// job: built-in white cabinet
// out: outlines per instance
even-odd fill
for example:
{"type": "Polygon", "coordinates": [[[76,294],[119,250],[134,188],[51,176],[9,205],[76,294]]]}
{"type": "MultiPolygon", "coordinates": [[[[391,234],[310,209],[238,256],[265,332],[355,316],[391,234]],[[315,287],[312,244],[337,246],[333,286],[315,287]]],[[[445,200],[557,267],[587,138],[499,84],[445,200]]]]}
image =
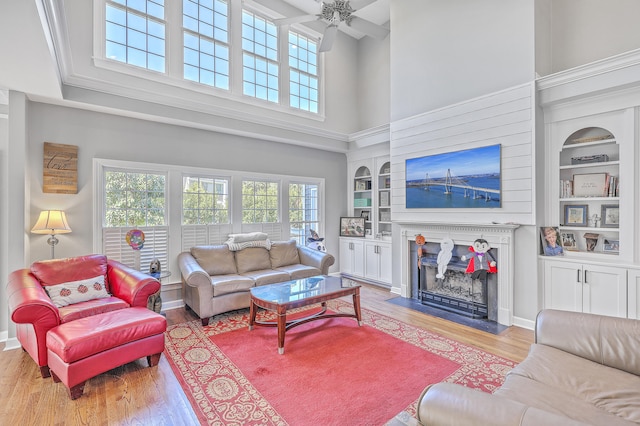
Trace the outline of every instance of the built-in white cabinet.
{"type": "Polygon", "coordinates": [[[598,265],[560,260],[545,260],[544,271],[544,299],[546,308],[590,313],[627,318],[628,301],[627,292],[627,270],[619,267],[598,265]]]}
{"type": "Polygon", "coordinates": [[[364,240],[355,238],[340,238],[340,265],[341,273],[356,277],[364,277],[364,240]]]}
{"type": "Polygon", "coordinates": [[[627,315],[629,318],[638,319],[640,320],[640,270],[634,269],[629,269],[627,273],[627,293],[628,297],[627,304],[628,308],[627,315]]]}
{"type": "Polygon", "coordinates": [[[364,246],[364,252],[365,256],[364,261],[364,275],[366,279],[391,284],[392,278],[392,256],[391,243],[389,242],[377,241],[365,241],[364,246]]]}

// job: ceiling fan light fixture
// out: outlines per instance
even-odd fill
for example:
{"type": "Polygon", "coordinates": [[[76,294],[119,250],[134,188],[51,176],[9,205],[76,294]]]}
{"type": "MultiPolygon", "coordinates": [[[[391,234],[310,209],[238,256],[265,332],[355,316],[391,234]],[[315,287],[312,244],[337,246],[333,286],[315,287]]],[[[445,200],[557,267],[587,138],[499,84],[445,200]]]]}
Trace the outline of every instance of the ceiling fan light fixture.
{"type": "Polygon", "coordinates": [[[356,11],[350,6],[349,0],[335,0],[333,3],[323,2],[320,17],[331,24],[336,24],[343,22],[349,24],[353,18],[351,15],[356,11]]]}

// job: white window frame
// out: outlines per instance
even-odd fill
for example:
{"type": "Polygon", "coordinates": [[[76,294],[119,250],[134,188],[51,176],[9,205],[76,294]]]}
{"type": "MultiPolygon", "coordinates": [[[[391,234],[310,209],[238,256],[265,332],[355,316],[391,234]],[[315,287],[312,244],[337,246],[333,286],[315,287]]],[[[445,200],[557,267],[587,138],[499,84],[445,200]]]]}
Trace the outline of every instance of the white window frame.
{"type": "MultiPolygon", "coordinates": [[[[307,228],[307,225],[312,224],[317,224],[317,226],[309,226],[309,228],[315,230],[313,231],[319,232],[320,218],[320,199],[321,193],[319,185],[315,183],[303,182],[298,182],[293,180],[288,183],[287,188],[288,199],[287,204],[287,211],[288,215],[291,209],[290,204],[291,199],[290,194],[290,190],[292,185],[310,185],[316,186],[317,193],[315,198],[316,206],[315,210],[317,218],[313,221],[305,220],[298,222],[293,222],[289,216],[289,232],[291,232],[292,224],[302,224],[304,228],[307,228]]],[[[297,237],[300,238],[297,240],[298,244],[306,245],[306,238],[311,236],[306,233],[297,237]]]]}
{"type": "MultiPolygon", "coordinates": [[[[105,168],[115,168],[167,174],[166,195],[168,240],[167,265],[163,270],[172,272],[171,276],[163,281],[163,285],[180,282],[180,275],[177,260],[179,254],[198,244],[223,244],[229,233],[253,232],[257,231],[266,232],[273,241],[290,239],[289,207],[289,182],[318,185],[318,218],[319,226],[317,231],[321,237],[326,232],[325,217],[325,179],[321,178],[261,173],[160,164],[93,158],[93,249],[95,253],[102,253],[104,205],[104,190],[103,173],[105,168]],[[230,183],[229,193],[231,209],[231,224],[205,227],[197,225],[182,226],[182,180],[184,175],[197,175],[211,177],[228,178],[230,183]],[[279,219],[277,223],[242,223],[242,180],[272,181],[279,182],[279,219]]],[[[132,249],[126,245],[123,250],[127,253],[133,253],[132,249]]]]}
{"type": "MultiPolygon", "coordinates": [[[[249,4],[242,1],[229,0],[230,72],[230,91],[184,79],[182,8],[182,0],[165,0],[165,72],[161,73],[105,58],[105,5],[107,0],[93,0],[93,63],[96,68],[140,78],[150,82],[151,86],[146,87],[148,93],[160,90],[154,84],[167,85],[187,92],[182,95],[180,105],[192,102],[200,109],[203,103],[194,100],[193,95],[207,95],[261,108],[265,108],[286,114],[316,121],[325,121],[325,74],[324,55],[318,55],[319,105],[318,112],[314,113],[289,106],[288,32],[289,26],[279,26],[279,102],[275,103],[243,95],[242,80],[242,72],[241,17],[243,8],[269,19],[276,19],[282,16],[253,2],[249,4]]],[[[319,40],[321,34],[301,25],[291,25],[294,31],[310,38],[319,40]]]]}

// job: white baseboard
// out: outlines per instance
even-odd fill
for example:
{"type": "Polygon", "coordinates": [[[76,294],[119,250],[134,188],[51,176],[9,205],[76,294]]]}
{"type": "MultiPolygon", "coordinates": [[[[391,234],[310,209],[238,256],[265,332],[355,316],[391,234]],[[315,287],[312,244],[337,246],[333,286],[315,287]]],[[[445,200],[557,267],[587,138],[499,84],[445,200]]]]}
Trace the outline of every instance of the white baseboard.
{"type": "Polygon", "coordinates": [[[182,308],[185,306],[183,300],[179,299],[180,300],[176,300],[167,302],[162,301],[162,311],[170,310],[175,309],[182,308]]]}
{"type": "Polygon", "coordinates": [[[4,351],[18,349],[22,347],[20,343],[17,338],[12,338],[8,339],[4,339],[6,340],[4,351]]]}
{"type": "Polygon", "coordinates": [[[535,321],[530,320],[518,317],[513,317],[513,325],[523,328],[531,330],[535,330],[535,321]]]}

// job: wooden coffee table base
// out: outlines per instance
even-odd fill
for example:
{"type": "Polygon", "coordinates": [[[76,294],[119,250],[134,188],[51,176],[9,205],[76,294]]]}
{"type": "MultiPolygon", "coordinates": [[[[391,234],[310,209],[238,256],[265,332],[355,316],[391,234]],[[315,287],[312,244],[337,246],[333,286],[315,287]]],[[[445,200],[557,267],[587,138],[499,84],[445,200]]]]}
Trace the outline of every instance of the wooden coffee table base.
{"type": "Polygon", "coordinates": [[[277,327],[278,333],[278,350],[279,354],[284,354],[284,344],[286,331],[292,328],[314,320],[342,317],[356,318],[359,326],[362,325],[359,290],[359,286],[345,288],[337,292],[311,297],[293,302],[284,303],[280,303],[263,300],[251,295],[249,330],[252,330],[255,325],[271,327],[277,327]],[[326,301],[350,295],[353,296],[354,314],[340,313],[326,313],[326,301]],[[322,309],[307,316],[293,320],[287,321],[286,316],[287,310],[318,303],[321,303],[322,309]],[[277,321],[260,321],[256,320],[257,308],[259,307],[277,313],[277,321]]]}

